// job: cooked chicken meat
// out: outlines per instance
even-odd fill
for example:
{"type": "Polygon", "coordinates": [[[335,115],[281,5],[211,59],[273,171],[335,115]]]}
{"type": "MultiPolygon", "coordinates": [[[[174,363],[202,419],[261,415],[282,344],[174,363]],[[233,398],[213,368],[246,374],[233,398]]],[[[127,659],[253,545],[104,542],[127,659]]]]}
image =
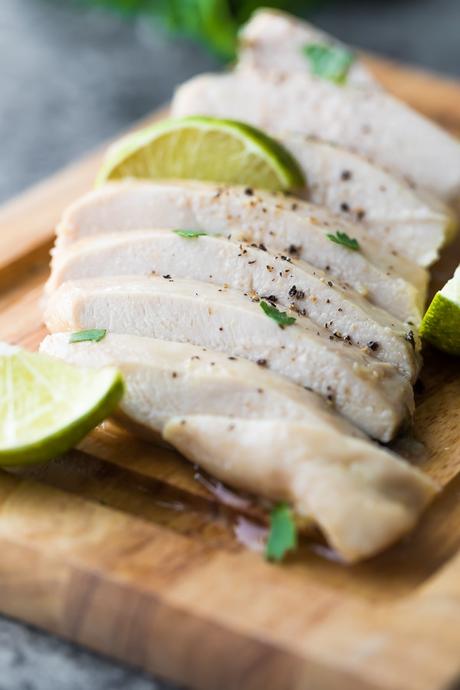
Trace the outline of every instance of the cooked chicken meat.
{"type": "Polygon", "coordinates": [[[272,318],[262,309],[261,303],[253,302],[240,292],[190,280],[174,280],[167,274],[163,277],[120,277],[67,282],[50,295],[44,320],[51,332],[97,328],[106,328],[111,332],[154,337],[159,339],[191,343],[255,361],[318,393],[328,400],[351,421],[371,436],[383,441],[391,440],[412,409],[413,399],[410,384],[394,367],[377,361],[358,349],[334,338],[328,339],[326,330],[315,325],[306,317],[295,315],[296,323],[278,324],[279,313],[273,315],[273,308],[264,303],[272,318]]]}
{"type": "Polygon", "coordinates": [[[314,519],[340,554],[350,562],[371,555],[396,539],[412,526],[420,512],[436,491],[435,485],[421,473],[361,438],[359,432],[331,410],[319,397],[251,362],[192,345],[127,335],[108,334],[99,342],[69,343],[69,333],[59,333],[47,337],[41,345],[41,351],[74,364],[92,367],[116,366],[123,372],[127,391],[120,405],[119,414],[140,428],[159,433],[186,456],[229,484],[275,500],[289,500],[300,516],[314,519]]]}
{"type": "Polygon", "coordinates": [[[388,452],[361,439],[351,438],[333,430],[327,425],[316,425],[309,420],[302,422],[283,420],[249,420],[197,415],[170,419],[164,430],[164,437],[187,457],[220,479],[232,485],[272,499],[290,501],[298,515],[313,518],[332,545],[346,561],[353,562],[373,555],[399,538],[414,526],[420,514],[438,490],[434,482],[417,469],[388,452]]]}
{"type": "Polygon", "coordinates": [[[384,311],[371,306],[350,289],[343,290],[337,285],[331,287],[327,274],[304,263],[274,254],[249,244],[232,242],[221,236],[209,235],[186,239],[172,230],[149,230],[109,235],[104,234],[74,243],[57,255],[47,289],[49,293],[67,280],[123,275],[170,275],[174,278],[200,280],[241,290],[254,299],[263,298],[280,307],[289,308],[308,317],[318,325],[326,327],[328,334],[365,349],[379,359],[394,365],[414,381],[420,368],[420,358],[414,349],[415,337],[412,345],[408,340],[408,327],[392,318],[384,311]]]}
{"type": "Polygon", "coordinates": [[[340,86],[325,80],[297,72],[287,76],[281,72],[246,69],[220,75],[205,74],[192,79],[177,89],[173,104],[173,115],[180,116],[195,114],[232,118],[245,121],[275,134],[281,131],[292,131],[319,138],[355,151],[447,200],[454,200],[460,193],[460,142],[436,125],[386,93],[358,88],[340,86]]]}
{"type": "Polygon", "coordinates": [[[304,171],[308,184],[308,197],[311,202],[323,206],[353,222],[363,225],[370,236],[399,255],[421,266],[429,266],[439,258],[440,250],[456,230],[456,222],[453,212],[444,204],[430,194],[414,187],[398,176],[390,173],[353,152],[331,144],[294,133],[286,133],[278,137],[281,142],[297,159],[304,171]]]}
{"type": "Polygon", "coordinates": [[[69,333],[56,333],[45,338],[40,347],[42,352],[79,366],[99,368],[106,366],[115,366],[122,372],[127,390],[120,404],[120,412],[132,422],[148,431],[160,433],[168,419],[172,416],[211,413],[228,417],[243,417],[249,419],[277,419],[294,420],[326,425],[335,431],[353,436],[362,436],[361,432],[337,414],[320,397],[250,361],[185,343],[171,342],[152,338],[111,333],[98,342],[69,343],[69,333]]]}
{"type": "MultiPolygon", "coordinates": [[[[341,43],[331,36],[308,23],[278,10],[263,8],[254,13],[249,21],[240,32],[238,69],[257,68],[263,70],[276,70],[290,75],[295,72],[307,73],[312,70],[306,54],[306,46],[313,44],[320,44],[337,47],[342,47],[341,43]]],[[[348,72],[346,83],[353,86],[376,90],[381,88],[368,69],[356,57],[348,72]]]]}
{"type": "Polygon", "coordinates": [[[110,184],[85,196],[67,209],[58,228],[56,255],[72,242],[99,234],[154,228],[183,228],[199,230],[214,234],[221,233],[236,239],[243,239],[296,257],[328,272],[332,283],[334,279],[347,284],[398,319],[417,325],[420,321],[426,295],[427,275],[425,270],[384,250],[358,226],[350,226],[341,219],[321,208],[292,198],[266,192],[249,190],[242,187],[225,187],[193,181],[175,181],[156,183],[139,181],[110,184]],[[353,251],[330,239],[338,230],[359,241],[359,251],[353,251]]]}

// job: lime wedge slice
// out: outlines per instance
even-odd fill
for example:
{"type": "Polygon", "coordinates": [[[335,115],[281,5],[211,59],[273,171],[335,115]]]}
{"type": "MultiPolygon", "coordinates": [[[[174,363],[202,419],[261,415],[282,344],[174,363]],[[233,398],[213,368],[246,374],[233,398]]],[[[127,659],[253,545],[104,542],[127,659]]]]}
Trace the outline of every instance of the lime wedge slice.
{"type": "Polygon", "coordinates": [[[441,290],[436,293],[423,319],[420,329],[420,335],[432,344],[437,348],[453,355],[460,355],[460,265],[452,277],[441,290]]]}
{"type": "Polygon", "coordinates": [[[67,450],[76,444],[93,428],[109,416],[120,400],[124,390],[124,384],[120,373],[112,368],[96,370],[76,367],[42,354],[30,353],[0,342],[0,465],[17,465],[45,461],[67,450]]]}
{"type": "Polygon", "coordinates": [[[198,116],[190,116],[160,122],[123,138],[110,147],[95,184],[129,177],[149,179],[190,179],[242,185],[273,191],[287,191],[305,186],[305,179],[298,164],[288,151],[277,142],[259,130],[241,122],[198,116]]]}

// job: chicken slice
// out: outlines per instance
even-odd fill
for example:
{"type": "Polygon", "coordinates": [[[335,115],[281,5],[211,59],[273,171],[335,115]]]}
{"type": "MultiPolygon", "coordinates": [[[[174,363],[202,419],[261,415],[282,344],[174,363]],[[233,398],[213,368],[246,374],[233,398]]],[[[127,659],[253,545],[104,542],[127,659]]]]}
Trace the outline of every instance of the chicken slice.
{"type": "Polygon", "coordinates": [[[294,133],[285,133],[278,137],[282,144],[294,155],[304,171],[308,185],[308,198],[312,203],[321,205],[355,223],[360,223],[371,237],[399,255],[423,267],[431,265],[439,258],[440,250],[456,231],[456,220],[454,214],[447,206],[432,195],[420,189],[416,189],[405,180],[385,170],[353,152],[332,144],[294,133]]]}
{"type": "MultiPolygon", "coordinates": [[[[257,68],[263,70],[275,70],[289,74],[296,72],[305,73],[311,72],[310,65],[305,50],[306,46],[313,44],[324,44],[330,46],[343,47],[343,44],[331,36],[308,23],[284,12],[272,9],[262,8],[255,12],[249,21],[240,32],[238,69],[257,68]]],[[[375,78],[359,59],[355,59],[348,72],[346,83],[353,86],[376,90],[381,88],[375,78]]]]}
{"type": "Polygon", "coordinates": [[[97,328],[104,328],[111,332],[154,337],[163,340],[186,342],[255,361],[326,398],[353,423],[370,435],[383,441],[390,441],[413,409],[412,390],[408,381],[392,366],[377,361],[344,341],[330,340],[326,337],[327,332],[300,315],[294,324],[281,327],[263,311],[260,305],[236,291],[190,280],[173,280],[166,273],[165,277],[124,277],[93,279],[65,283],[50,295],[44,320],[51,332],[97,328]]]}
{"type": "Polygon", "coordinates": [[[153,228],[182,228],[199,230],[214,234],[222,233],[235,239],[243,239],[292,255],[328,272],[330,276],[352,287],[359,293],[400,320],[419,325],[424,305],[428,279],[427,271],[401,258],[389,254],[368,236],[364,228],[349,225],[341,219],[322,208],[291,197],[237,187],[220,187],[213,184],[189,181],[148,182],[132,182],[112,183],[88,194],[70,206],[63,215],[57,230],[56,257],[63,248],[80,239],[98,234],[153,228]],[[338,231],[344,231],[359,242],[360,251],[353,251],[331,240],[327,235],[334,235],[338,231]]]}
{"type": "Polygon", "coordinates": [[[407,327],[393,319],[384,311],[372,306],[350,290],[343,290],[337,285],[330,287],[327,274],[304,263],[277,255],[248,244],[232,242],[223,237],[207,235],[194,238],[185,238],[170,230],[149,230],[96,236],[73,244],[57,255],[47,289],[48,294],[68,280],[121,275],[170,275],[174,278],[185,278],[227,286],[244,292],[254,298],[264,298],[278,305],[308,316],[316,324],[327,327],[328,333],[363,348],[383,361],[392,364],[413,380],[418,376],[421,360],[413,348],[416,344],[415,335],[412,345],[407,338],[407,327]]]}
{"type": "Polygon", "coordinates": [[[347,562],[354,562],[378,553],[414,527],[421,513],[437,492],[437,486],[428,476],[388,452],[362,439],[351,438],[325,425],[317,425],[310,421],[233,419],[224,417],[196,415],[171,419],[164,428],[164,438],[189,459],[228,484],[272,499],[289,501],[298,515],[313,519],[324,533],[329,542],[347,562]]]}
{"type": "Polygon", "coordinates": [[[383,547],[411,526],[408,515],[413,510],[413,522],[436,489],[429,480],[388,453],[359,438],[361,433],[327,407],[319,397],[251,362],[183,343],[176,343],[128,335],[108,334],[99,342],[69,343],[69,333],[58,333],[45,338],[40,347],[41,351],[74,364],[89,367],[117,366],[123,373],[127,390],[117,413],[144,431],[161,433],[166,425],[164,438],[189,458],[229,484],[275,500],[291,500],[299,515],[313,517],[333,544],[346,559],[353,560],[367,556],[383,547]],[[389,509],[382,509],[384,496],[389,509]],[[369,509],[372,498],[374,510],[369,509]]]}
{"type": "Polygon", "coordinates": [[[292,131],[326,140],[352,150],[395,172],[446,200],[454,200],[460,193],[460,142],[436,125],[390,95],[382,92],[342,86],[298,72],[288,76],[280,72],[248,70],[216,75],[206,74],[194,78],[177,89],[173,104],[173,116],[196,114],[238,119],[252,124],[273,133],[292,131]]]}
{"type": "Polygon", "coordinates": [[[69,333],[56,333],[45,338],[40,347],[40,351],[78,366],[98,368],[115,365],[123,374],[126,392],[120,404],[120,413],[138,427],[148,432],[161,433],[164,425],[170,417],[197,414],[214,414],[229,417],[239,416],[249,419],[278,419],[309,421],[313,424],[324,424],[337,431],[351,436],[363,436],[360,431],[334,412],[319,396],[250,361],[185,343],[169,342],[152,338],[111,333],[98,342],[69,343],[69,333]]]}

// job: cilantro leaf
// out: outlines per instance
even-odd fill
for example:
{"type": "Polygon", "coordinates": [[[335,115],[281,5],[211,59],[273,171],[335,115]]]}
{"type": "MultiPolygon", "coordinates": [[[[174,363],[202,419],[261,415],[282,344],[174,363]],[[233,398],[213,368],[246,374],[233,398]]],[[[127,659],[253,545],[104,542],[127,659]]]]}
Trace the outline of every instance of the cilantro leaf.
{"type": "Polygon", "coordinates": [[[338,244],[340,244],[351,250],[355,251],[359,251],[360,247],[359,242],[355,238],[351,238],[344,232],[337,231],[335,235],[327,234],[328,239],[338,244]]]}
{"type": "Polygon", "coordinates": [[[270,529],[265,553],[267,560],[276,561],[278,562],[282,560],[287,552],[297,547],[297,531],[295,521],[290,507],[285,503],[279,503],[272,511],[270,515],[270,529]]]}
{"type": "Polygon", "coordinates": [[[295,323],[296,319],[295,317],[288,316],[286,312],[280,312],[277,308],[262,300],[259,305],[266,315],[272,319],[282,328],[291,325],[295,323]]]}
{"type": "Polygon", "coordinates": [[[207,233],[203,231],[185,230],[179,229],[178,230],[174,230],[175,234],[176,234],[181,237],[190,239],[193,238],[198,238],[198,237],[207,235],[209,233],[207,233]]]}
{"type": "Polygon", "coordinates": [[[304,46],[303,50],[310,63],[312,72],[315,75],[341,85],[345,84],[348,73],[355,59],[354,53],[344,47],[312,43],[304,46]]]}
{"type": "Polygon", "coordinates": [[[69,343],[74,343],[87,341],[91,341],[98,342],[104,338],[107,332],[107,329],[90,329],[88,330],[84,330],[77,332],[72,333],[69,338],[69,343]]]}

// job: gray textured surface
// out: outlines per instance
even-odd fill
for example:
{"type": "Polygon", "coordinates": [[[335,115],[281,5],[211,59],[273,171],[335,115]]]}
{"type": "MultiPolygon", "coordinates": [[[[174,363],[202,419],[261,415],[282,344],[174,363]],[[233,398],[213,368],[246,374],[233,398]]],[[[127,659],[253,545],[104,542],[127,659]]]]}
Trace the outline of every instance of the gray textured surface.
{"type": "MultiPolygon", "coordinates": [[[[184,42],[172,42],[150,28],[137,23],[128,25],[104,13],[77,10],[70,0],[0,0],[0,200],[5,199],[57,169],[167,100],[174,86],[194,73],[215,67],[215,62],[198,48],[184,42]]],[[[460,77],[460,0],[343,0],[315,14],[316,23],[346,40],[366,48],[460,77]]],[[[168,686],[156,683],[142,675],[25,626],[0,618],[0,690],[165,690],[168,686]]]]}

